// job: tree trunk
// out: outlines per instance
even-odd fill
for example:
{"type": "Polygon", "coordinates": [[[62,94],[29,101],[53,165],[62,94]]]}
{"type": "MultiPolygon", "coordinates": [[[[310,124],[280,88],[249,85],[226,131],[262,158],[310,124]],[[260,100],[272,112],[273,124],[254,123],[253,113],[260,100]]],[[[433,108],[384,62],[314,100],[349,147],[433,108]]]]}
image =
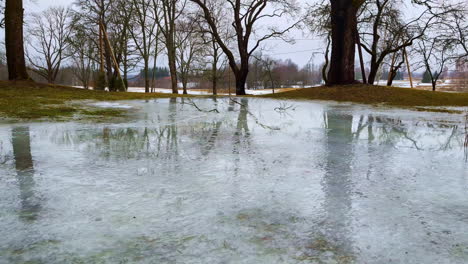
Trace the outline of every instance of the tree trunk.
{"type": "Polygon", "coordinates": [[[328,75],[328,85],[333,85],[350,84],[355,83],[355,72],[354,72],[356,35],[357,19],[356,17],[359,4],[357,4],[357,0],[352,1],[348,0],[331,0],[331,14],[332,36],[332,50],[330,68],[328,75]]]}
{"type": "Polygon", "coordinates": [[[172,93],[174,94],[178,94],[177,77],[176,57],[175,50],[169,46],[168,49],[168,56],[169,66],[171,78],[171,83],[172,93]]]}
{"type": "Polygon", "coordinates": [[[248,69],[241,69],[239,72],[235,73],[236,89],[236,95],[246,95],[245,88],[246,83],[247,81],[248,73],[248,69]]]}
{"type": "Polygon", "coordinates": [[[373,85],[377,76],[378,69],[379,67],[375,65],[376,64],[372,61],[371,60],[371,65],[369,74],[368,79],[368,84],[373,85]]]}
{"type": "Polygon", "coordinates": [[[24,53],[23,28],[23,20],[24,12],[22,0],[6,0],[5,11],[5,39],[7,63],[8,67],[9,80],[28,80],[30,79],[26,70],[26,67],[24,53]]]}
{"type": "Polygon", "coordinates": [[[212,89],[213,95],[217,95],[217,76],[216,78],[217,71],[215,68],[214,71],[215,77],[213,77],[212,82],[212,89]]]}
{"type": "Polygon", "coordinates": [[[359,33],[356,27],[356,41],[358,49],[360,65],[361,70],[362,80],[363,84],[367,84],[366,74],[365,70],[365,66],[364,61],[362,49],[360,39],[359,33]]]}
{"type": "Polygon", "coordinates": [[[389,77],[387,82],[387,86],[392,86],[394,78],[396,77],[397,73],[397,71],[396,70],[392,68],[389,72],[389,77]]]}
{"type": "Polygon", "coordinates": [[[114,77],[112,61],[111,54],[111,49],[110,45],[106,39],[107,26],[102,22],[101,22],[103,26],[102,27],[103,33],[102,31],[104,38],[103,37],[104,45],[104,56],[107,73],[107,79],[109,91],[115,91],[115,81],[116,81],[114,77]]]}
{"type": "Polygon", "coordinates": [[[212,89],[213,95],[217,95],[217,78],[218,80],[217,71],[217,61],[215,57],[213,64],[212,62],[212,89]]]}
{"type": "Polygon", "coordinates": [[[182,81],[183,89],[183,94],[186,95],[188,94],[187,89],[187,81],[184,77],[183,83],[182,81]]]}
{"type": "MultiPolygon", "coordinates": [[[[147,58],[145,58],[144,61],[144,70],[145,86],[145,93],[149,93],[150,92],[150,88],[149,73],[149,63],[147,58]]],[[[154,69],[153,70],[154,72],[154,69]]]]}

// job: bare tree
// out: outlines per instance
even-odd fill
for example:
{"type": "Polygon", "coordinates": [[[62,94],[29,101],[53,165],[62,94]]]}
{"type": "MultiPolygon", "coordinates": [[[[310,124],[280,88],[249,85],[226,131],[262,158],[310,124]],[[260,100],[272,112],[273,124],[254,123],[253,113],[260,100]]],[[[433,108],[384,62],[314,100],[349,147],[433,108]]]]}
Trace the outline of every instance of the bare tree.
{"type": "Polygon", "coordinates": [[[417,52],[422,56],[422,62],[423,66],[428,73],[430,77],[433,91],[436,91],[437,82],[441,76],[444,71],[444,69],[450,61],[455,58],[451,55],[454,50],[454,44],[452,41],[445,39],[440,39],[436,37],[431,38],[427,37],[419,42],[418,45],[417,52]]]}
{"type": "Polygon", "coordinates": [[[456,11],[455,7],[451,5],[438,4],[432,1],[414,1],[410,2],[401,0],[394,1],[386,0],[367,0],[363,6],[361,15],[359,19],[361,46],[371,57],[370,64],[370,69],[368,81],[372,85],[376,79],[377,75],[382,64],[388,56],[402,51],[406,48],[412,46],[415,41],[422,38],[427,35],[429,29],[435,25],[441,25],[441,18],[446,16],[451,13],[456,11]],[[404,17],[401,10],[403,5],[407,5],[416,10],[422,10],[413,18],[404,17]]]}
{"type": "Polygon", "coordinates": [[[5,41],[9,80],[30,80],[29,76],[26,70],[24,51],[23,30],[24,9],[22,0],[6,0],[5,5],[5,16],[4,20],[5,30],[5,41]]]}
{"type": "Polygon", "coordinates": [[[178,23],[177,32],[176,30],[175,39],[177,54],[178,75],[182,83],[183,89],[183,94],[187,94],[187,85],[189,80],[190,74],[194,71],[193,64],[200,60],[205,48],[203,39],[202,38],[196,22],[194,22],[190,19],[186,19],[178,23]]]}
{"type": "Polygon", "coordinates": [[[71,14],[70,9],[62,7],[52,7],[40,13],[33,14],[28,30],[28,47],[32,50],[34,55],[31,55],[31,51],[26,53],[28,60],[33,67],[32,70],[44,78],[50,83],[54,83],[63,61],[70,55],[66,53],[69,45],[68,39],[71,32],[70,27],[70,20],[71,14]]]}
{"type": "Polygon", "coordinates": [[[126,2],[123,0],[76,0],[75,5],[79,8],[83,21],[87,22],[89,27],[93,29],[92,33],[100,52],[100,58],[99,62],[101,75],[106,71],[107,81],[110,91],[125,90],[125,85],[123,85],[123,80],[119,80],[120,66],[126,50],[117,49],[125,46],[121,43],[128,43],[128,23],[124,20],[129,18],[118,12],[122,10],[121,4],[126,2]],[[119,57],[116,50],[122,52],[119,57]]]}
{"type": "MultiPolygon", "coordinates": [[[[208,78],[212,84],[212,89],[213,95],[217,95],[218,91],[218,83],[224,74],[225,72],[221,70],[226,68],[227,60],[221,46],[219,45],[208,24],[203,22],[203,13],[198,14],[202,19],[197,19],[201,34],[206,46],[210,48],[206,50],[206,55],[210,57],[211,70],[208,73],[208,78]]],[[[235,37],[232,28],[229,24],[226,11],[222,7],[222,5],[218,5],[213,7],[212,12],[217,14],[212,18],[216,19],[216,25],[218,25],[218,31],[222,36],[222,38],[229,47],[232,41],[235,37]]]]}
{"type": "MultiPolygon", "coordinates": [[[[164,39],[165,44],[167,51],[169,66],[171,77],[171,87],[174,94],[178,94],[177,79],[177,71],[176,60],[177,60],[175,36],[176,32],[176,22],[183,13],[188,0],[153,0],[153,8],[162,8],[162,15],[156,18],[156,22],[164,39]]],[[[160,13],[156,10],[154,10],[155,15],[160,13]]]]}
{"type": "MultiPolygon", "coordinates": [[[[134,19],[134,14],[131,12],[132,8],[132,2],[125,0],[114,0],[115,4],[112,5],[110,21],[113,30],[111,36],[113,49],[114,51],[117,63],[120,67],[124,84],[126,90],[128,87],[128,76],[129,72],[136,68],[141,59],[137,47],[133,41],[130,29],[134,19]]],[[[117,74],[115,71],[113,76],[115,79],[117,74]]]]}
{"type": "Polygon", "coordinates": [[[240,64],[237,59],[234,52],[222,37],[216,17],[216,6],[219,2],[208,0],[190,0],[198,5],[202,10],[205,19],[211,30],[211,32],[226,55],[236,80],[236,95],[245,95],[245,86],[249,72],[249,61],[252,55],[260,46],[265,40],[273,38],[280,38],[298,24],[296,23],[284,29],[279,30],[273,27],[269,28],[267,33],[257,37],[257,41],[252,41],[259,22],[267,18],[278,18],[293,14],[297,10],[295,1],[279,0],[228,0],[224,1],[224,9],[230,11],[229,17],[235,32],[238,48],[237,52],[240,59],[240,64]]]}
{"type": "Polygon", "coordinates": [[[150,85],[149,66],[150,58],[152,54],[154,43],[157,39],[156,30],[156,26],[154,14],[152,11],[157,10],[157,7],[152,7],[153,0],[131,0],[132,6],[129,12],[135,13],[134,22],[130,28],[130,32],[136,47],[139,52],[144,64],[144,69],[143,69],[145,81],[145,92],[148,93],[150,92],[150,85]]]}
{"type": "Polygon", "coordinates": [[[459,6],[454,8],[455,11],[450,14],[444,18],[441,22],[446,30],[441,34],[445,38],[450,40],[455,43],[458,49],[457,51],[458,55],[457,56],[462,59],[468,59],[468,9],[463,6],[459,6]]]}
{"type": "Polygon", "coordinates": [[[95,58],[98,53],[97,51],[97,47],[91,38],[89,38],[89,33],[86,26],[80,22],[80,15],[75,13],[72,25],[72,32],[68,39],[69,44],[69,48],[68,52],[72,59],[74,67],[77,69],[74,72],[75,76],[79,79],[82,84],[83,88],[89,89],[89,84],[93,73],[94,67],[93,67],[96,62],[95,58]]]}

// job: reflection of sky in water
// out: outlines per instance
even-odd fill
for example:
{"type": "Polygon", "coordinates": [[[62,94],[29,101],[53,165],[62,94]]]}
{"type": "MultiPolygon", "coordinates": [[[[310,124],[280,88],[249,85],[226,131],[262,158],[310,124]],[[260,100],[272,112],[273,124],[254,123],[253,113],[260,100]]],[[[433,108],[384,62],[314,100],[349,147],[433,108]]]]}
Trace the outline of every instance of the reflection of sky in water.
{"type": "Polygon", "coordinates": [[[125,102],[139,110],[125,123],[40,123],[0,126],[0,204],[0,262],[37,261],[51,263],[78,262],[211,263],[465,263],[468,258],[468,220],[467,167],[463,154],[464,120],[461,115],[414,112],[403,110],[371,108],[348,104],[298,102],[282,104],[273,100],[243,99],[193,100],[200,112],[186,99],[169,99],[144,102],[125,102]],[[215,108],[221,113],[207,112],[215,108]],[[281,110],[294,103],[292,108],[281,110]]]}

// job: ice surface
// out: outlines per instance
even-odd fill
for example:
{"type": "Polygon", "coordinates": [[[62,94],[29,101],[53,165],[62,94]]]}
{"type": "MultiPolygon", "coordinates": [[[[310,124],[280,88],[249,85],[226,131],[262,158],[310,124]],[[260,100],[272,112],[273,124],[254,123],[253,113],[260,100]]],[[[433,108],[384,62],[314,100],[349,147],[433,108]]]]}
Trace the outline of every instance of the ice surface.
{"type": "Polygon", "coordinates": [[[126,109],[130,109],[133,107],[129,105],[112,102],[98,102],[96,103],[92,103],[91,105],[96,107],[105,108],[126,109]]]}
{"type": "Polygon", "coordinates": [[[175,98],[123,103],[136,109],[127,123],[32,123],[0,125],[0,263],[348,263],[468,263],[468,165],[464,159],[463,143],[465,136],[463,115],[378,108],[349,104],[283,101],[256,99],[202,99],[190,101],[175,98]]]}

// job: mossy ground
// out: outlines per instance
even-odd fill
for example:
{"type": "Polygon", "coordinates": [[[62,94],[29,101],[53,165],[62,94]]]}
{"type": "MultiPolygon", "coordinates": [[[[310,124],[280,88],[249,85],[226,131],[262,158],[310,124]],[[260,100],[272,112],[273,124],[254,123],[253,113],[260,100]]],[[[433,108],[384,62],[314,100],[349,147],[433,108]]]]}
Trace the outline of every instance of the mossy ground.
{"type": "Polygon", "coordinates": [[[126,111],[111,109],[95,109],[85,108],[77,104],[72,104],[73,101],[86,100],[108,101],[141,99],[166,98],[170,98],[178,95],[155,93],[150,94],[136,93],[113,93],[101,91],[96,91],[80,89],[70,87],[42,84],[30,82],[14,82],[0,81],[0,117],[28,119],[70,117],[76,114],[88,116],[121,116],[126,111]]]}
{"type": "Polygon", "coordinates": [[[263,95],[260,97],[284,99],[307,100],[330,100],[344,102],[352,102],[366,104],[382,104],[394,106],[411,107],[434,106],[458,106],[456,107],[468,106],[468,93],[452,93],[427,91],[405,88],[400,88],[380,86],[362,85],[348,85],[344,86],[337,86],[329,87],[325,86],[306,89],[301,89],[275,94],[263,95]]]}
{"type": "MultiPolygon", "coordinates": [[[[163,98],[180,97],[188,95],[177,95],[157,93],[148,94],[119,92],[113,93],[80,89],[69,87],[27,82],[16,82],[0,81],[0,117],[25,119],[56,118],[72,117],[76,115],[87,116],[95,118],[100,116],[111,117],[122,116],[126,110],[104,109],[95,109],[72,103],[73,101],[86,100],[106,101],[163,98]]],[[[352,85],[348,86],[318,87],[307,89],[300,89],[276,94],[264,95],[253,97],[302,100],[328,100],[369,104],[382,104],[394,106],[410,107],[416,110],[423,111],[449,112],[458,113],[458,111],[435,108],[426,108],[430,106],[468,106],[468,93],[449,93],[425,91],[401,88],[386,87],[365,85],[352,85]]],[[[191,96],[187,97],[207,97],[205,96],[191,96]]]]}

